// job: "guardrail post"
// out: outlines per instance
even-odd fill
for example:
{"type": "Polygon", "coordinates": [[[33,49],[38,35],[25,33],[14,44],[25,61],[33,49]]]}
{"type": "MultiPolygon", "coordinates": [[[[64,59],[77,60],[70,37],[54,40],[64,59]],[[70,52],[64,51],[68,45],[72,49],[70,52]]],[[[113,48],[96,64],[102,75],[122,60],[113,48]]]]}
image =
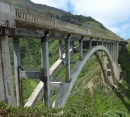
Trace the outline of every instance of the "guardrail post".
{"type": "Polygon", "coordinates": [[[22,86],[22,82],[19,76],[19,68],[17,67],[21,66],[20,55],[19,44],[19,40],[20,39],[16,38],[14,39],[13,40],[13,47],[14,51],[13,49],[14,53],[14,66],[15,78],[16,90],[16,94],[17,106],[23,106],[23,97],[22,86]]]}
{"type": "Polygon", "coordinates": [[[71,80],[70,77],[70,51],[69,53],[70,47],[70,34],[68,34],[65,40],[65,61],[66,75],[66,82],[69,82],[71,80]]]}
{"type": "Polygon", "coordinates": [[[41,53],[42,58],[41,59],[42,63],[42,67],[43,67],[41,71],[41,77],[40,78],[44,84],[44,106],[46,107],[50,107],[50,81],[49,74],[50,76],[49,69],[49,54],[48,45],[48,41],[47,37],[49,33],[50,32],[46,31],[44,33],[44,37],[41,38],[41,51],[42,55],[41,53]]]}

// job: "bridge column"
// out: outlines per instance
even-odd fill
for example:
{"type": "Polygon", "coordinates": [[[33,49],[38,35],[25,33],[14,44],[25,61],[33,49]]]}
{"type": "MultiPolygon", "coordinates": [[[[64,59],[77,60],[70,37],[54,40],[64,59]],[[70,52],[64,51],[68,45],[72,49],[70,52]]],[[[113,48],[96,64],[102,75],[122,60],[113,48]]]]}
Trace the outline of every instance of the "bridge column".
{"type": "Polygon", "coordinates": [[[115,52],[114,54],[114,49],[115,45],[114,44],[114,40],[112,43],[112,58],[114,61],[115,52]]]}
{"type": "Polygon", "coordinates": [[[110,53],[112,59],[112,41],[110,41],[110,53]]]}
{"type": "Polygon", "coordinates": [[[10,31],[9,30],[9,29],[2,28],[4,29],[2,29],[3,35],[0,36],[0,100],[3,101],[7,102],[9,105],[16,106],[15,98],[14,93],[13,87],[12,76],[11,67],[10,60],[10,56],[8,42],[8,35],[10,31]]]}
{"type": "Polygon", "coordinates": [[[92,37],[89,41],[89,49],[93,48],[92,47],[92,37]]]}
{"type": "Polygon", "coordinates": [[[70,51],[69,53],[70,47],[70,34],[68,34],[65,40],[65,62],[66,76],[66,82],[69,82],[70,80],[70,51]]]}
{"type": "Polygon", "coordinates": [[[1,41],[1,36],[0,38],[0,101],[5,101],[6,103],[6,93],[4,81],[3,67],[2,54],[1,41]]]}
{"type": "Polygon", "coordinates": [[[122,47],[122,45],[119,41],[119,52],[122,47]]]}
{"type": "Polygon", "coordinates": [[[114,70],[116,74],[115,75],[117,80],[120,80],[120,71],[118,63],[118,55],[119,51],[118,46],[118,42],[116,40],[114,43],[114,55],[113,59],[114,61],[113,62],[114,70]]]}
{"type": "Polygon", "coordinates": [[[108,48],[107,47],[107,41],[104,41],[103,43],[104,47],[108,48]]]}
{"type": "Polygon", "coordinates": [[[106,46],[109,52],[109,41],[107,41],[107,45],[106,46]]]}
{"type": "Polygon", "coordinates": [[[71,46],[74,53],[75,53],[75,47],[74,49],[75,46],[74,41],[71,41],[71,46]]]}
{"type": "Polygon", "coordinates": [[[117,64],[118,63],[117,59],[118,61],[118,42],[115,42],[114,45],[114,60],[117,64]]]}
{"type": "Polygon", "coordinates": [[[46,31],[44,33],[44,37],[41,38],[41,46],[42,60],[41,58],[42,62],[42,67],[43,67],[41,71],[41,75],[40,78],[44,84],[44,103],[45,107],[50,107],[50,80],[49,75],[50,77],[49,68],[49,54],[48,45],[48,41],[47,37],[49,33],[50,32],[46,31]]]}
{"type": "Polygon", "coordinates": [[[97,47],[99,44],[100,43],[98,39],[97,40],[97,47]]]}
{"type": "Polygon", "coordinates": [[[60,59],[64,58],[62,56],[63,53],[62,52],[62,40],[59,40],[59,59],[60,59]]]}
{"type": "Polygon", "coordinates": [[[83,58],[83,37],[84,39],[83,35],[79,41],[79,59],[82,60],[83,58]]]}
{"type": "Polygon", "coordinates": [[[101,45],[104,46],[104,40],[102,38],[101,45]]]}
{"type": "Polygon", "coordinates": [[[119,54],[119,50],[120,50],[119,46],[119,42],[117,42],[117,59],[118,61],[119,54]]]}
{"type": "Polygon", "coordinates": [[[14,57],[14,68],[15,72],[14,70],[15,74],[15,80],[16,88],[16,92],[17,106],[23,106],[23,101],[22,86],[22,82],[19,75],[19,66],[21,66],[20,55],[19,44],[19,40],[20,39],[16,38],[14,39],[13,40],[14,57]]]}

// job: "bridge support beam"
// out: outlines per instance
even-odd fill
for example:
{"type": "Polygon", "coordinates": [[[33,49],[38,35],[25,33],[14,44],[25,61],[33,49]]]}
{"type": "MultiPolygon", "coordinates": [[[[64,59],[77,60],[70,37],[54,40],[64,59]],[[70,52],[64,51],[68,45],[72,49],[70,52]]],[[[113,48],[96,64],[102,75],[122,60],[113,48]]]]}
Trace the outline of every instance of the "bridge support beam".
{"type": "Polygon", "coordinates": [[[17,106],[23,106],[23,101],[22,86],[22,79],[20,79],[19,72],[19,66],[21,66],[20,55],[19,44],[19,40],[20,39],[16,38],[14,39],[13,40],[14,57],[14,66],[15,78],[16,90],[16,94],[17,106]]]}
{"type": "Polygon", "coordinates": [[[40,78],[41,80],[44,84],[44,103],[45,107],[50,107],[50,80],[49,75],[50,77],[49,68],[49,54],[48,45],[48,41],[47,36],[49,32],[47,31],[44,32],[44,37],[41,38],[41,47],[42,59],[41,57],[42,63],[42,67],[43,67],[41,71],[41,75],[40,78]]]}
{"type": "Polygon", "coordinates": [[[70,34],[68,34],[66,39],[65,40],[65,62],[66,76],[66,82],[69,82],[70,80],[70,51],[69,53],[70,47],[70,34]]]}
{"type": "MultiPolygon", "coordinates": [[[[1,36],[0,37],[0,100],[3,101],[7,102],[9,105],[16,106],[15,98],[14,93],[12,79],[11,67],[10,62],[10,56],[8,42],[8,36],[9,35],[5,34],[1,36]]],[[[5,33],[9,31],[7,30],[5,30],[5,33]]]]}

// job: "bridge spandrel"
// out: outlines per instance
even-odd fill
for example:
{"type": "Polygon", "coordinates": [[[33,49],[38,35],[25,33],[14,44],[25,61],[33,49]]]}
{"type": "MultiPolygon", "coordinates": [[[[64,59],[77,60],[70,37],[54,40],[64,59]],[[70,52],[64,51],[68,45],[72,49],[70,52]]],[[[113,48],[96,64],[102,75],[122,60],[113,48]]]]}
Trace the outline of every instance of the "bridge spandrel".
{"type": "Polygon", "coordinates": [[[7,3],[1,2],[0,0],[0,17],[1,15],[0,20],[0,26],[6,27],[15,28],[15,20],[14,22],[15,16],[15,8],[11,5],[7,3]]]}

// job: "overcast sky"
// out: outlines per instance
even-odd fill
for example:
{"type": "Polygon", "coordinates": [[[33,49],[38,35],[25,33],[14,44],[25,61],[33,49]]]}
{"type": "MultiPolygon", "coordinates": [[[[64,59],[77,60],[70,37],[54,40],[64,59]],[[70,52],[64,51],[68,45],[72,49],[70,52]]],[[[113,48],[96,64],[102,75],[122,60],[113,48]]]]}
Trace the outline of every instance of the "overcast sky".
{"type": "Polygon", "coordinates": [[[86,16],[90,16],[102,23],[102,24],[110,30],[112,31],[123,38],[126,39],[130,38],[130,0],[30,0],[35,3],[45,4],[49,6],[51,6],[64,10],[73,14],[80,14],[86,16]]]}

